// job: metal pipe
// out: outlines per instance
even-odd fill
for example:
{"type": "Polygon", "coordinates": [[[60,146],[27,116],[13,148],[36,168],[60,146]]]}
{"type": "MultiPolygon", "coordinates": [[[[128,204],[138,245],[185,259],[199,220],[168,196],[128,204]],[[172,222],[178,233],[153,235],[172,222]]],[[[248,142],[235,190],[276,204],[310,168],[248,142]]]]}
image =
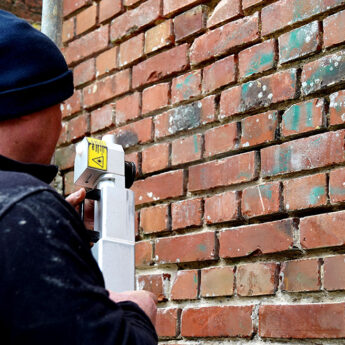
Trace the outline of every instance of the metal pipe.
{"type": "Polygon", "coordinates": [[[62,33],[63,11],[63,0],[43,0],[42,7],[42,12],[41,31],[54,41],[55,44],[59,47],[61,47],[62,39],[62,33]]]}

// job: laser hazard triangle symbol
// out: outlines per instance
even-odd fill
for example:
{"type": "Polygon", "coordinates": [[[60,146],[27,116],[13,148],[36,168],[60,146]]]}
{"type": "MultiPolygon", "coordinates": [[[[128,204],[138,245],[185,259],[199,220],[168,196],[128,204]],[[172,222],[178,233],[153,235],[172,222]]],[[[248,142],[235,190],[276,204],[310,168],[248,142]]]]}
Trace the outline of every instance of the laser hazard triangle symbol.
{"type": "Polygon", "coordinates": [[[100,157],[93,158],[92,161],[97,164],[100,168],[104,169],[104,163],[105,161],[103,156],[98,156],[100,157]]]}

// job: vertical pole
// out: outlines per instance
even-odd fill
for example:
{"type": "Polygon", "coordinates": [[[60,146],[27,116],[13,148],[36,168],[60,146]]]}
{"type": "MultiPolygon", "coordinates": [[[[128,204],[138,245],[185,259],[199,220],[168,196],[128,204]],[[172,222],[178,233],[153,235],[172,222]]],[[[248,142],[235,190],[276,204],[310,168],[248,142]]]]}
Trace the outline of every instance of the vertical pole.
{"type": "Polygon", "coordinates": [[[63,10],[63,0],[43,0],[42,7],[42,16],[41,31],[54,41],[55,44],[59,47],[61,46],[62,38],[62,32],[63,10]]]}

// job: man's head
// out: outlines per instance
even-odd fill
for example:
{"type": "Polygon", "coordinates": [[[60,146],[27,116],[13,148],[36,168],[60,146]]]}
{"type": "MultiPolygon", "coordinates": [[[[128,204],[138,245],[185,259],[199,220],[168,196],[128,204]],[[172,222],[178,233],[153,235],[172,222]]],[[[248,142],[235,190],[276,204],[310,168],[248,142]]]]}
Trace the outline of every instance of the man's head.
{"type": "Polygon", "coordinates": [[[61,127],[61,113],[58,105],[73,94],[73,79],[72,72],[68,68],[64,58],[60,51],[50,39],[32,27],[26,22],[7,12],[0,10],[0,140],[0,153],[14,159],[29,162],[48,163],[49,159],[44,158],[49,152],[53,153],[51,146],[55,146],[61,127]],[[41,151],[48,151],[40,158],[34,158],[41,156],[41,151]]]}

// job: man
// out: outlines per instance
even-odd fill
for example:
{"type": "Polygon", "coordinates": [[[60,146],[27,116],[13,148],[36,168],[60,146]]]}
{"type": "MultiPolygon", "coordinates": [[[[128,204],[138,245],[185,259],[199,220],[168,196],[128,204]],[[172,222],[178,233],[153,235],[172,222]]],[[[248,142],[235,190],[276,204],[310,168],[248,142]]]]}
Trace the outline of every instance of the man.
{"type": "MultiPolygon", "coordinates": [[[[141,291],[118,294],[106,291],[101,273],[91,253],[85,228],[74,209],[49,186],[57,171],[57,167],[49,165],[61,130],[60,102],[71,96],[73,92],[72,73],[68,69],[62,54],[48,38],[14,15],[0,10],[0,245],[0,331],[2,344],[58,345],[81,344],[112,344],[157,344],[157,337],[153,324],[156,313],[155,299],[151,293],[141,291]]],[[[79,203],[85,195],[85,190],[70,197],[71,204],[79,203]]]]}

